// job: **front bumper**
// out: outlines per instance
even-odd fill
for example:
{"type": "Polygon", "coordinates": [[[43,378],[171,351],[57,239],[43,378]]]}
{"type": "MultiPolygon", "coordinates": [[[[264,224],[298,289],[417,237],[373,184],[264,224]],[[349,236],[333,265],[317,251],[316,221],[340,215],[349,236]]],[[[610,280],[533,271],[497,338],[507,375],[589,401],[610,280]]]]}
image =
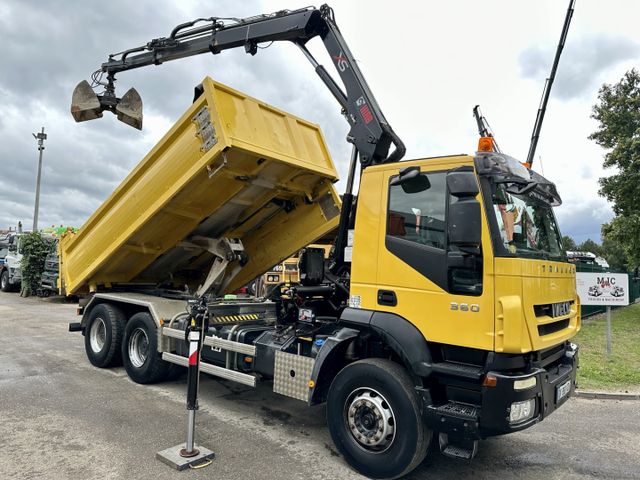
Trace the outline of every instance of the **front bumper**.
{"type": "Polygon", "coordinates": [[[496,383],[494,387],[482,386],[482,404],[478,432],[481,438],[508,433],[525,429],[541,421],[566,402],[569,397],[574,393],[576,385],[576,373],[578,366],[578,348],[575,344],[567,343],[565,348],[564,355],[550,365],[534,368],[527,372],[516,374],[509,374],[497,372],[487,372],[496,378],[496,383]],[[534,399],[534,412],[532,417],[519,423],[509,423],[511,403],[534,399]],[[536,376],[536,385],[528,389],[518,391],[514,389],[514,381],[536,376]],[[559,388],[569,382],[570,387],[568,393],[558,399],[559,388]]]}

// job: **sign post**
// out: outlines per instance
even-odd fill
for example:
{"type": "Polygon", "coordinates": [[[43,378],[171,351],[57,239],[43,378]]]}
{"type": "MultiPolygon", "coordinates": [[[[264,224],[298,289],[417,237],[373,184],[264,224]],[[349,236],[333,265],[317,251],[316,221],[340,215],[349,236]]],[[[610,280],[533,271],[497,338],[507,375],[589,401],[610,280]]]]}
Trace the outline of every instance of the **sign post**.
{"type": "Polygon", "coordinates": [[[606,311],[607,322],[606,343],[606,352],[607,356],[610,356],[612,352],[612,348],[611,327],[611,307],[607,304],[606,311]]]}
{"type": "Polygon", "coordinates": [[[629,304],[628,281],[628,275],[624,273],[594,272],[576,272],[577,291],[582,305],[598,305],[606,307],[606,317],[607,321],[606,334],[606,354],[611,356],[612,348],[611,325],[611,306],[625,306],[629,304]]]}

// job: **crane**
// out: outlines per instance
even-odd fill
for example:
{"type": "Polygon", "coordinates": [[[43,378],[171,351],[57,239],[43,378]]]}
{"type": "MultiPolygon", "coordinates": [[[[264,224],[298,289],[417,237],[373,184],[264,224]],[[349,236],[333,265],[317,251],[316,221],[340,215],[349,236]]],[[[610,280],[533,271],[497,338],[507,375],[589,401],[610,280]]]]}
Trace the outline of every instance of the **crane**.
{"type": "Polygon", "coordinates": [[[266,42],[289,41],[296,45],[313,66],[317,74],[341,106],[343,115],[351,126],[346,140],[353,146],[336,242],[334,268],[338,269],[344,262],[344,248],[347,244],[347,233],[352,211],[354,178],[358,157],[362,169],[375,164],[398,162],[406,152],[404,144],[388,123],[357,64],[336,23],[333,10],[326,3],[319,8],[311,7],[294,10],[286,10],[241,19],[213,17],[196,19],[176,26],[167,37],[156,38],[145,44],[111,55],[92,76],[92,86],[86,80],[79,83],[73,93],[71,111],[73,118],[78,122],[100,118],[105,110],[117,115],[119,120],[138,129],[142,129],[142,101],[137,91],[132,88],[119,99],[115,92],[116,73],[208,53],[216,55],[227,49],[243,47],[248,54],[256,55],[259,45],[266,42]],[[305,44],[316,37],[321,39],[343,83],[344,90],[309,51],[305,44]],[[101,85],[106,88],[101,95],[95,95],[93,88],[101,85]],[[388,153],[393,143],[394,151],[388,153]],[[106,82],[101,81],[106,73],[106,82]]]}

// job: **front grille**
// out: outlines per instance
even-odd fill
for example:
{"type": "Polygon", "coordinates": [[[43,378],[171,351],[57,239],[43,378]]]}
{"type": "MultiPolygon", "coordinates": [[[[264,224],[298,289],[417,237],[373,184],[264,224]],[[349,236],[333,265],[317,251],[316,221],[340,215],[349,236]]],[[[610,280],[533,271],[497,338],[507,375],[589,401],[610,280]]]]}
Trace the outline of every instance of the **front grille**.
{"type": "Polygon", "coordinates": [[[566,328],[569,326],[569,319],[566,319],[555,322],[538,326],[538,331],[540,336],[545,336],[557,332],[566,328]]]}
{"type": "Polygon", "coordinates": [[[534,305],[534,312],[536,317],[542,317],[546,316],[554,318],[556,317],[569,315],[570,309],[574,302],[573,300],[566,302],[558,302],[554,304],[548,304],[534,305]],[[556,308],[559,306],[568,302],[568,312],[556,314],[557,311],[562,311],[563,309],[556,308]]]}

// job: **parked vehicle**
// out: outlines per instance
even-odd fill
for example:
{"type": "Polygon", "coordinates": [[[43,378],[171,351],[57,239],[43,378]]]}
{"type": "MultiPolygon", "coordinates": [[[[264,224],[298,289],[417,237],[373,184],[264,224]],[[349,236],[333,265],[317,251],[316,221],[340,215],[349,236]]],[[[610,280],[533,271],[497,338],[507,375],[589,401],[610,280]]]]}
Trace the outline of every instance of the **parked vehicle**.
{"type": "Polygon", "coordinates": [[[6,255],[7,255],[8,251],[8,244],[3,240],[5,239],[0,239],[0,270],[4,264],[6,255]]]}
{"type": "Polygon", "coordinates": [[[236,20],[215,20],[202,26],[181,24],[167,37],[111,57],[101,68],[107,75],[106,92],[97,97],[87,82],[77,85],[71,111],[77,121],[94,119],[107,109],[137,129],[142,127],[142,102],[133,88],[121,100],[115,96],[115,74],[130,69],[240,46],[255,55],[259,43],[288,40],[300,47],[344,110],[353,151],[343,203],[332,185],[338,178],[318,127],[206,78],[196,89],[194,104],[77,233],[61,239],[61,283],[64,293],[85,295],[80,305],[81,321],[70,325],[72,331],[83,331],[88,360],[97,367],[109,367],[121,358],[129,377],[140,384],[159,381],[171,374],[171,365],[188,365],[185,331],[202,312],[205,333],[201,371],[252,386],[260,380],[273,381],[274,392],[312,404],[327,403],[327,423],[337,449],[354,468],[372,478],[396,478],[413,470],[426,455],[433,436],[444,455],[469,459],[477,453],[478,439],[523,430],[543,420],[564,403],[575,387],[578,348],[569,341],[580,328],[579,299],[576,294],[575,267],[567,262],[553,210],[561,201],[554,184],[507,155],[490,151],[400,162],[405,146],[389,126],[335,23],[333,11],[325,6],[236,20]],[[300,261],[300,283],[265,300],[227,300],[223,298],[309,244],[335,230],[334,255],[325,263],[323,249],[305,248],[300,261]],[[313,37],[320,36],[346,88],[344,92],[304,46],[313,37]],[[524,219],[518,236],[503,241],[507,200],[514,203],[524,219]],[[359,160],[361,167],[359,193],[354,203],[353,185],[359,160]],[[530,235],[528,219],[537,221],[535,235],[530,235]]]}
{"type": "Polygon", "coordinates": [[[0,266],[0,288],[3,292],[16,291],[20,289],[21,281],[21,274],[22,246],[20,240],[24,233],[16,233],[10,232],[6,237],[4,241],[7,245],[6,249],[7,251],[4,260],[0,266]]]}

